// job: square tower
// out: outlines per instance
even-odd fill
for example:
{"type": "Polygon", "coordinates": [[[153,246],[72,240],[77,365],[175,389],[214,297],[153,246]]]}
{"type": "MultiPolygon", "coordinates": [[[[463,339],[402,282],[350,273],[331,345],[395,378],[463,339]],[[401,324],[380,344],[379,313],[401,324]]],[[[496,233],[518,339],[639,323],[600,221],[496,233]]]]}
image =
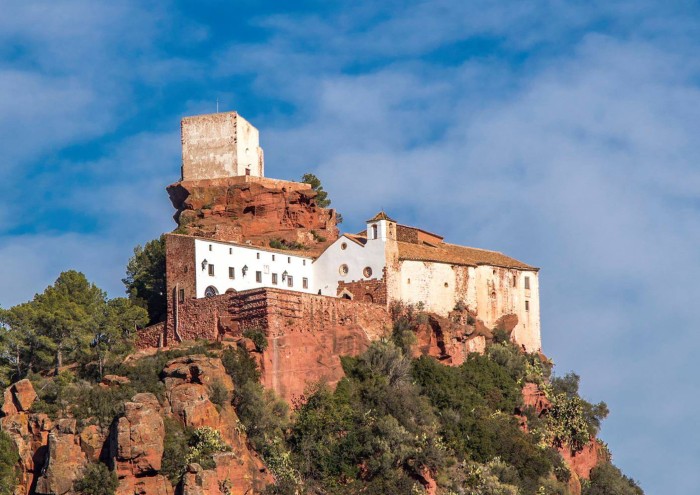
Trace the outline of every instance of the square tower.
{"type": "Polygon", "coordinates": [[[264,160],[263,151],[259,144],[259,131],[236,112],[221,113],[193,116],[182,119],[181,124],[182,156],[182,180],[191,180],[212,179],[242,176],[264,177],[264,160]]]}

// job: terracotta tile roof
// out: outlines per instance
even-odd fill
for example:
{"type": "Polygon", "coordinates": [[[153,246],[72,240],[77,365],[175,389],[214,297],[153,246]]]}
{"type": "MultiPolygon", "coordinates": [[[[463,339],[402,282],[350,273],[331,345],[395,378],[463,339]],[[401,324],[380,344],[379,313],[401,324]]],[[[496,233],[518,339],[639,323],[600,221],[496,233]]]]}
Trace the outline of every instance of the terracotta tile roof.
{"type": "Polygon", "coordinates": [[[399,259],[403,260],[430,261],[470,266],[489,265],[502,267],[537,271],[539,269],[507,256],[499,252],[445,243],[435,246],[402,242],[398,241],[399,259]]]}
{"type": "Polygon", "coordinates": [[[395,222],[395,220],[391,219],[384,211],[380,211],[379,213],[375,215],[372,219],[366,221],[369,222],[373,222],[381,220],[385,220],[393,222],[395,222]]]}
{"type": "Polygon", "coordinates": [[[349,234],[345,233],[347,234],[343,234],[343,236],[360,245],[363,246],[367,243],[367,239],[365,235],[357,235],[349,234]]]}

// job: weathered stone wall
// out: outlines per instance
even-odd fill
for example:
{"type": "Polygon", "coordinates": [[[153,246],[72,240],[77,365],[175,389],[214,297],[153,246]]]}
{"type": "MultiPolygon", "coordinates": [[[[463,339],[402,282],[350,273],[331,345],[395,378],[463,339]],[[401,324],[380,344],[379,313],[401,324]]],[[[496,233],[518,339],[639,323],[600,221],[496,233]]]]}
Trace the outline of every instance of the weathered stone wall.
{"type": "Polygon", "coordinates": [[[387,286],[384,277],[380,279],[361,280],[346,282],[342,280],[338,282],[338,296],[346,291],[351,293],[354,301],[378,304],[387,306],[387,286]]]}
{"type": "Polygon", "coordinates": [[[181,123],[182,159],[182,180],[209,179],[236,176],[264,176],[264,161],[263,152],[259,145],[259,134],[257,129],[235,112],[228,112],[205,115],[201,115],[184,118],[181,123]]]}
{"type": "Polygon", "coordinates": [[[136,347],[140,349],[152,347],[161,347],[164,345],[165,327],[165,322],[160,322],[140,330],[137,335],[136,347]]]}
{"type": "Polygon", "coordinates": [[[196,293],[195,272],[195,238],[174,234],[166,234],[166,290],[167,304],[166,327],[164,345],[168,345],[168,337],[174,336],[175,321],[181,304],[195,297],[196,293]]]}

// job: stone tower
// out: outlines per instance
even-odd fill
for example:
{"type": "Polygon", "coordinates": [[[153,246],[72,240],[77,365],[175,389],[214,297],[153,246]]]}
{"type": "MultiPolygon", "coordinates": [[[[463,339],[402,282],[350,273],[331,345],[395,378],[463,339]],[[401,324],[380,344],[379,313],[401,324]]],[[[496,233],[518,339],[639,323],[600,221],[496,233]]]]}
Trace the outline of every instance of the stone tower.
{"type": "Polygon", "coordinates": [[[264,177],[264,160],[263,151],[259,144],[259,131],[236,112],[221,113],[193,116],[182,119],[181,124],[182,156],[182,181],[248,176],[264,177]]]}

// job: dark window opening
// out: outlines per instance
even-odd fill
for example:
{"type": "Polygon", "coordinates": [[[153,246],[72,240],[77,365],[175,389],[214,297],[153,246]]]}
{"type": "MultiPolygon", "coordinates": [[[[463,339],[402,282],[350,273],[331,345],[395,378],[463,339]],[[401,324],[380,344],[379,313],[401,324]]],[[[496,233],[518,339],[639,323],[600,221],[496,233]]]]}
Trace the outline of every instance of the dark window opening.
{"type": "Polygon", "coordinates": [[[308,280],[307,278],[303,278],[302,281],[302,286],[304,289],[308,289],[308,280]]]}
{"type": "Polygon", "coordinates": [[[180,288],[178,294],[178,299],[179,303],[184,303],[185,297],[185,289],[180,288]]]}
{"type": "Polygon", "coordinates": [[[530,277],[526,276],[524,280],[524,288],[527,290],[531,289],[530,288],[530,277]]]}
{"type": "Polygon", "coordinates": [[[262,283],[262,272],[260,271],[256,271],[256,282],[260,283],[261,281],[262,283]]]}
{"type": "Polygon", "coordinates": [[[210,276],[214,276],[215,274],[215,268],[213,264],[209,264],[208,267],[208,273],[210,276]]]}
{"type": "Polygon", "coordinates": [[[271,281],[273,285],[277,285],[278,283],[278,274],[276,273],[272,273],[271,277],[271,281]]]}
{"type": "Polygon", "coordinates": [[[229,267],[229,278],[231,279],[235,279],[235,268],[233,267],[229,267]]]}

